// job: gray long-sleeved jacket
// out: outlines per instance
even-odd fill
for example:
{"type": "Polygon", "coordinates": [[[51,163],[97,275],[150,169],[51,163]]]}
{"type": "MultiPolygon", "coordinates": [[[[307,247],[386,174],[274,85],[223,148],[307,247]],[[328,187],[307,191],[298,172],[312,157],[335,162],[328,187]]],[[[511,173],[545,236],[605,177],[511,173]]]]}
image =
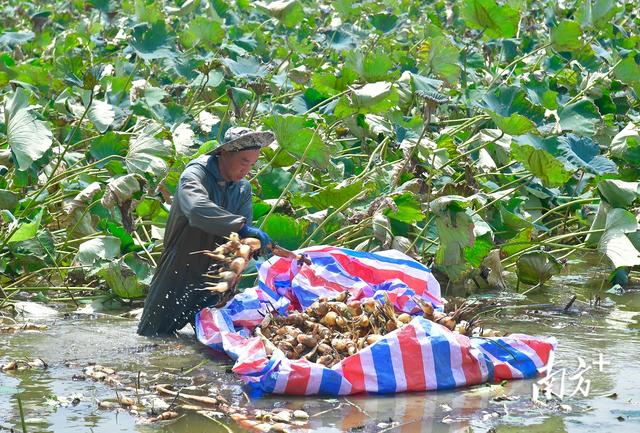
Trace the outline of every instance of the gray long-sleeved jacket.
{"type": "Polygon", "coordinates": [[[228,236],[231,232],[239,230],[245,222],[252,223],[252,195],[250,183],[244,179],[238,182],[227,182],[220,175],[217,156],[205,155],[190,162],[181,175],[171,208],[164,236],[164,249],[152,280],[138,329],[139,335],[165,335],[177,331],[194,319],[195,313],[205,306],[210,306],[218,302],[219,295],[203,290],[203,275],[211,263],[211,259],[204,255],[190,253],[213,248],[224,241],[223,237],[228,236]]]}

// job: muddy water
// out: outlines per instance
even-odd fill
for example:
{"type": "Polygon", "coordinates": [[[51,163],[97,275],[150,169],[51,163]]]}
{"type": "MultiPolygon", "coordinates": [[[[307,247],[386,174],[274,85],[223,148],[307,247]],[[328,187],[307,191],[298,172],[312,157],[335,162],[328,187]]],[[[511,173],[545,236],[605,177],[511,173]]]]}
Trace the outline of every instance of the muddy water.
{"type": "Polygon", "coordinates": [[[192,334],[186,333],[177,340],[152,340],[135,335],[136,321],[104,315],[63,314],[53,317],[29,320],[50,325],[46,331],[0,335],[0,365],[16,358],[21,360],[42,358],[49,368],[0,373],[0,432],[22,431],[16,396],[20,396],[28,432],[170,432],[175,433],[244,431],[223,416],[216,422],[194,412],[188,412],[178,419],[158,424],[149,424],[125,411],[98,409],[97,401],[116,398],[114,387],[90,380],[77,380],[88,363],[97,363],[114,368],[133,381],[141,371],[142,383],[156,374],[164,374],[157,380],[178,381],[185,385],[211,384],[212,391],[219,391],[232,403],[270,409],[280,407],[306,410],[311,416],[308,426],[294,431],[335,432],[341,431],[444,432],[482,431],[513,432],[526,428],[528,432],[640,431],[640,293],[631,291],[624,294],[605,294],[597,263],[575,262],[545,288],[523,297],[514,292],[474,295],[504,300],[517,307],[486,318],[486,325],[511,332],[556,336],[559,343],[555,366],[558,377],[553,391],[560,392],[561,371],[565,370],[565,397],[542,405],[531,402],[533,380],[447,392],[414,393],[389,396],[357,396],[346,398],[295,398],[263,396],[247,402],[241,383],[229,370],[230,362],[196,342],[192,334]],[[562,307],[574,293],[579,297],[569,315],[551,308],[550,304],[562,307]],[[581,361],[590,369],[571,381],[581,361]],[[586,302],[598,295],[602,298],[601,307],[590,307],[586,302]],[[579,383],[582,390],[571,396],[579,383]]]}

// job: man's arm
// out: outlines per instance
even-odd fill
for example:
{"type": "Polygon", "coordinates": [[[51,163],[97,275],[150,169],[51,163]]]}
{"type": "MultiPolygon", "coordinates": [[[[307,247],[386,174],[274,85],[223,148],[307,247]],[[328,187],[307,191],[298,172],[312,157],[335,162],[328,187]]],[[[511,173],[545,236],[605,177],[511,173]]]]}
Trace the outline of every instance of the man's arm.
{"type": "Polygon", "coordinates": [[[231,213],[211,201],[207,191],[203,184],[206,173],[205,169],[196,165],[192,165],[187,167],[181,176],[176,194],[178,205],[191,225],[213,235],[220,236],[226,236],[233,231],[238,232],[247,220],[245,216],[231,213]]]}

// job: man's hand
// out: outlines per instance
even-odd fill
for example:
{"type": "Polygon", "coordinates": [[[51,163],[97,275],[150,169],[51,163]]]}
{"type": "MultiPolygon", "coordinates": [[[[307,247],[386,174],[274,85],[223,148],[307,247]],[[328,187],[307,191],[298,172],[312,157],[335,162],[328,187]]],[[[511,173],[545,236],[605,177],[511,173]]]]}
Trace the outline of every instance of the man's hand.
{"type": "Polygon", "coordinates": [[[261,244],[260,255],[264,255],[269,251],[269,246],[272,242],[268,234],[256,227],[246,224],[239,230],[238,235],[242,238],[251,237],[259,239],[261,244]]]}

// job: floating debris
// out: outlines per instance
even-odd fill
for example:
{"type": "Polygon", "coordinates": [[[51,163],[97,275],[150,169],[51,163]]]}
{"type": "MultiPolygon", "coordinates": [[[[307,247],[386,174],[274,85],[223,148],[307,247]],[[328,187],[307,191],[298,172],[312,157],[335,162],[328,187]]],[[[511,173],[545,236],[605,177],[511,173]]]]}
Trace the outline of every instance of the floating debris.
{"type": "Polygon", "coordinates": [[[21,331],[43,331],[49,328],[48,326],[43,324],[39,324],[27,322],[20,324],[20,323],[9,325],[0,326],[0,333],[15,333],[21,331]]]}
{"type": "Polygon", "coordinates": [[[48,364],[43,360],[38,358],[31,360],[12,360],[4,364],[0,364],[0,371],[19,371],[31,369],[44,369],[48,368],[48,364]]]}

